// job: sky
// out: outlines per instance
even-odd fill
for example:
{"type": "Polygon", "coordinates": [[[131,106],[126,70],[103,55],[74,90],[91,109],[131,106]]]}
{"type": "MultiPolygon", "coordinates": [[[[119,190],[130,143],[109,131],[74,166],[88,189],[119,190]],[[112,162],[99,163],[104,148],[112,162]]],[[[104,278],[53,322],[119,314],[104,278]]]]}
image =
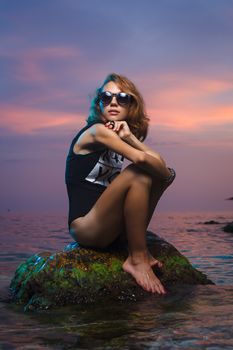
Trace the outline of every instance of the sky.
{"type": "Polygon", "coordinates": [[[168,165],[176,170],[177,178],[164,194],[158,205],[158,211],[232,211],[233,202],[226,199],[233,196],[233,44],[233,0],[100,0],[0,0],[0,165],[1,169],[0,194],[0,211],[26,211],[67,212],[68,204],[64,178],[66,156],[72,139],[85,122],[89,112],[90,102],[96,88],[100,86],[107,74],[114,72],[124,75],[133,81],[143,95],[150,120],[149,133],[145,143],[162,155],[168,165]]]}

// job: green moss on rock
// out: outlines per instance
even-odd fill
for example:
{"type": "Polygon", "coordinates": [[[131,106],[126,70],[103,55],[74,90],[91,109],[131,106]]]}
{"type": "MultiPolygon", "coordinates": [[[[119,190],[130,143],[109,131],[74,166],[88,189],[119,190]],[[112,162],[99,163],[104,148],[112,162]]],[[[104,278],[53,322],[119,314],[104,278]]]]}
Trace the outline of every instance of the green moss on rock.
{"type": "MultiPolygon", "coordinates": [[[[117,300],[136,300],[141,297],[149,294],[139,287],[131,276],[122,270],[122,264],[127,256],[127,246],[123,246],[118,244],[114,244],[106,250],[97,250],[82,248],[76,243],[71,243],[61,252],[54,254],[47,252],[36,254],[20,265],[17,269],[10,285],[14,302],[25,304],[25,310],[44,309],[55,306],[71,304],[96,302],[105,298],[109,298],[117,300]]],[[[192,267],[187,258],[180,254],[176,248],[164,240],[149,231],[147,236],[149,249],[152,255],[164,263],[161,270],[155,268],[156,273],[166,287],[176,284],[213,284],[204,274],[192,267]]]]}

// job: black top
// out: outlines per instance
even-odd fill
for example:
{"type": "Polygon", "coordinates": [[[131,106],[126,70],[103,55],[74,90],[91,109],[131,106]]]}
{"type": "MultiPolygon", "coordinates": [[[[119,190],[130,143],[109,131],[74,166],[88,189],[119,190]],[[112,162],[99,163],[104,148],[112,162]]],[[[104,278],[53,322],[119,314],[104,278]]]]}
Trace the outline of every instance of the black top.
{"type": "Polygon", "coordinates": [[[91,126],[100,122],[93,122],[82,128],[72,141],[67,157],[65,178],[68,196],[69,198],[69,216],[68,223],[70,227],[72,221],[79,217],[86,215],[91,209],[106,188],[121,171],[123,161],[123,157],[104,146],[100,149],[87,154],[76,154],[72,151],[74,146],[81,134],[91,126]]]}
{"type": "Polygon", "coordinates": [[[82,128],[72,141],[67,158],[66,165],[66,172],[65,177],[67,185],[72,184],[77,184],[84,180],[89,182],[93,184],[107,187],[112,181],[121,171],[124,158],[123,156],[118,154],[104,146],[101,150],[94,151],[90,153],[86,154],[76,154],[72,151],[74,146],[81,134],[91,126],[99,122],[96,121],[89,124],[82,128]]]}

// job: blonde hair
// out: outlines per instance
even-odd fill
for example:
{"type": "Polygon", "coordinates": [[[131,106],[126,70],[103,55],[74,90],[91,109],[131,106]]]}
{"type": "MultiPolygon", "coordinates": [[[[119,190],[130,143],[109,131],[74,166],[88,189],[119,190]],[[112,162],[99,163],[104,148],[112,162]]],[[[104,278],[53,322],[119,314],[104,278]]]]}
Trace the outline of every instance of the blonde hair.
{"type": "Polygon", "coordinates": [[[133,97],[132,101],[129,106],[129,111],[127,119],[127,122],[131,131],[138,139],[142,141],[146,138],[148,130],[149,122],[149,118],[146,114],[145,109],[145,104],[142,96],[134,84],[129,79],[124,76],[114,73],[110,73],[106,78],[103,83],[100,87],[96,89],[94,98],[92,100],[90,108],[90,113],[87,119],[88,124],[94,121],[101,120],[101,112],[99,104],[99,93],[102,92],[103,88],[107,83],[111,81],[115,82],[122,91],[128,93],[133,97]]]}

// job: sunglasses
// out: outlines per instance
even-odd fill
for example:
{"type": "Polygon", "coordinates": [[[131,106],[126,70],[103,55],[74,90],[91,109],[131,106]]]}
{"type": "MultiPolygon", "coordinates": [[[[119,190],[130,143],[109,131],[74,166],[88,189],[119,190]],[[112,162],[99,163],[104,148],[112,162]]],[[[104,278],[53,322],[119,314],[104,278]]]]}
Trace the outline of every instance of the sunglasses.
{"type": "Polygon", "coordinates": [[[105,106],[109,105],[111,102],[114,96],[115,96],[118,104],[122,106],[126,106],[129,105],[132,99],[132,96],[124,92],[114,93],[112,93],[108,91],[104,91],[104,92],[99,93],[99,99],[103,104],[105,106]]]}

